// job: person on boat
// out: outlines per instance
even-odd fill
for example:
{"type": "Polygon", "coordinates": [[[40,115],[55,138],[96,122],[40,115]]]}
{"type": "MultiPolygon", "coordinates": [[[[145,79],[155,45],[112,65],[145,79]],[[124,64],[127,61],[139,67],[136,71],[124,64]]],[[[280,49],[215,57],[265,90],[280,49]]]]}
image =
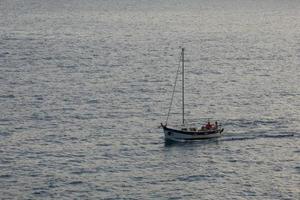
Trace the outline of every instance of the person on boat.
{"type": "Polygon", "coordinates": [[[215,121],[214,129],[218,129],[218,123],[219,122],[215,121]]]}
{"type": "Polygon", "coordinates": [[[208,131],[209,130],[212,129],[212,125],[211,124],[209,120],[205,127],[208,131]]]}

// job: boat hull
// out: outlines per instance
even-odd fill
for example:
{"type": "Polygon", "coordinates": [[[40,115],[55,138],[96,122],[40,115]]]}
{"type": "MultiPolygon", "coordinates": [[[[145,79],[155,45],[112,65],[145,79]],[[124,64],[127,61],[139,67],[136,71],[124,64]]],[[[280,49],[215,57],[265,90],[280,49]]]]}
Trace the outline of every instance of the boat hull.
{"type": "Polygon", "coordinates": [[[223,129],[218,129],[202,131],[192,131],[173,129],[165,126],[163,127],[165,138],[165,140],[179,141],[182,140],[200,140],[207,139],[216,138],[220,137],[223,131],[223,129]]]}

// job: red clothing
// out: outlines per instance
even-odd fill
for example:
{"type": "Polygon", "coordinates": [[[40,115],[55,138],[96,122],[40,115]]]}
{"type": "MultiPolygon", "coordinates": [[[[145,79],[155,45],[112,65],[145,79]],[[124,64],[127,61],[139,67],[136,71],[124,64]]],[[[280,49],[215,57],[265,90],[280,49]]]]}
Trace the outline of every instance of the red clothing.
{"type": "Polygon", "coordinates": [[[209,121],[206,125],[206,129],[211,129],[212,127],[212,126],[209,121]]]}

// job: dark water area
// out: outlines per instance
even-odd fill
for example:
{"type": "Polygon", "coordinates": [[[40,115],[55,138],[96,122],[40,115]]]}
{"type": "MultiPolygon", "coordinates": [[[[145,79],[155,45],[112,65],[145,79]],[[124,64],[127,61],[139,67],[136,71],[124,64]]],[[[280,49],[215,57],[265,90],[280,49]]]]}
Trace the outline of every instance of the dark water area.
{"type": "MultiPolygon", "coordinates": [[[[51,0],[1,0],[0,5],[0,199],[273,199],[300,199],[300,1],[296,0],[211,0],[122,0],[51,0]],[[188,122],[201,124],[208,119],[219,120],[225,129],[223,137],[214,140],[180,143],[165,143],[162,130],[158,127],[166,118],[179,58],[180,46],[186,47],[186,117],[188,122]]],[[[180,123],[180,92],[178,88],[169,124],[180,123]]]]}

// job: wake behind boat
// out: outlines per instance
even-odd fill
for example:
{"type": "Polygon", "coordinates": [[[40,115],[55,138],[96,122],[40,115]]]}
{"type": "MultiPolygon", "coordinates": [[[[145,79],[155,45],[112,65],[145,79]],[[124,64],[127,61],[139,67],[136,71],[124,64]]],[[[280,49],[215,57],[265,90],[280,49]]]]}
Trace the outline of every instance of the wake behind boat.
{"type": "Polygon", "coordinates": [[[167,124],[170,113],[173,100],[178,75],[179,71],[179,68],[178,68],[174,85],[171,101],[168,113],[167,119],[165,124],[160,123],[163,129],[165,137],[165,140],[179,141],[186,140],[195,140],[208,139],[220,137],[224,129],[219,126],[217,120],[213,126],[209,121],[208,121],[206,125],[201,127],[202,128],[191,127],[187,127],[185,123],[185,117],[184,119],[185,114],[184,109],[184,48],[182,48],[181,55],[181,62],[182,72],[181,70],[182,78],[182,123],[181,128],[173,128],[168,126],[167,124]]]}

